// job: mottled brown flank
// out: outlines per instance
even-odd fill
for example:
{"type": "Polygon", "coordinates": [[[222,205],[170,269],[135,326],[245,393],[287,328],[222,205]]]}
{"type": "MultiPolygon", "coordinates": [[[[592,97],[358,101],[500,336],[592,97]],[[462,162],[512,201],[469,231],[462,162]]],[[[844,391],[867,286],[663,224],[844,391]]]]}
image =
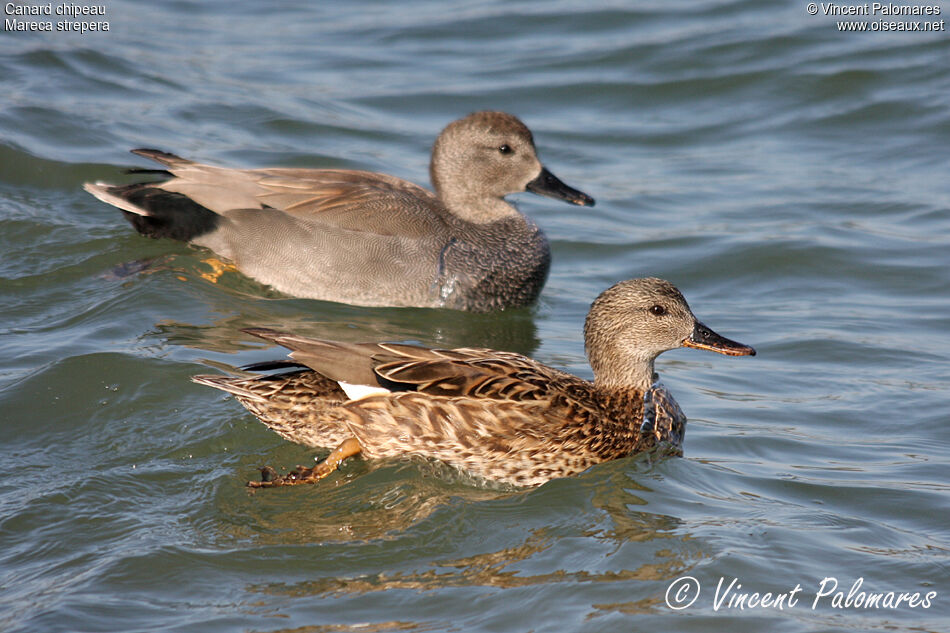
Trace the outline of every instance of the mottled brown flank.
{"type": "Polygon", "coordinates": [[[652,448],[657,437],[641,438],[639,430],[643,415],[643,394],[640,390],[608,391],[597,389],[593,384],[515,354],[468,349],[438,351],[412,347],[366,345],[388,362],[375,365],[376,374],[409,390],[347,402],[336,383],[313,371],[299,371],[283,377],[233,378],[222,376],[195,377],[199,382],[231,392],[250,411],[280,435],[292,441],[315,447],[334,448],[349,437],[357,437],[366,458],[384,458],[415,454],[436,458],[479,477],[519,486],[538,485],[551,479],[580,473],[596,463],[627,456],[642,449],[645,439],[652,448]],[[396,349],[403,360],[392,360],[396,349]]]}
{"type": "Polygon", "coordinates": [[[318,402],[328,406],[339,405],[347,398],[337,383],[313,371],[306,370],[275,377],[266,376],[239,378],[218,375],[194,376],[193,381],[229,392],[251,412],[270,428],[286,439],[313,446],[335,447],[350,436],[341,424],[342,420],[333,420],[324,416],[324,409],[312,406],[318,402]]]}

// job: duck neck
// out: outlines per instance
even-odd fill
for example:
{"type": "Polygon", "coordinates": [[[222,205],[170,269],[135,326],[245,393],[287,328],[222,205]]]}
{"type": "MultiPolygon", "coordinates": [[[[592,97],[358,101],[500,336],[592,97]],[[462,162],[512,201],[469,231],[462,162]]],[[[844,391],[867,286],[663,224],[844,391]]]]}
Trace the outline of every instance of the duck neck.
{"type": "Polygon", "coordinates": [[[591,354],[590,363],[595,374],[594,384],[596,388],[606,391],[628,391],[635,390],[643,393],[650,388],[655,381],[654,366],[655,357],[643,358],[634,360],[627,358],[625,362],[616,360],[624,357],[599,358],[597,354],[591,354]]]}
{"type": "Polygon", "coordinates": [[[442,202],[452,215],[465,221],[477,224],[488,224],[497,221],[522,216],[516,207],[502,198],[479,195],[464,189],[445,190],[436,185],[436,193],[442,202]]]}
{"type": "MultiPolygon", "coordinates": [[[[436,195],[451,214],[465,221],[477,224],[486,224],[500,220],[521,215],[518,210],[501,196],[493,194],[478,186],[477,179],[471,174],[443,168],[436,169],[437,160],[435,153],[430,164],[430,176],[436,195]]],[[[435,151],[439,151],[438,142],[435,151]]]]}

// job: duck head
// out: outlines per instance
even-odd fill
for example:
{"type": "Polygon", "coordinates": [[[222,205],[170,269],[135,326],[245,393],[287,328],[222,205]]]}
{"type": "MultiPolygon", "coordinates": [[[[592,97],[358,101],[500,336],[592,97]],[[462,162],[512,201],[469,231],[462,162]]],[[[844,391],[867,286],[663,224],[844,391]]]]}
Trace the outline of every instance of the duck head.
{"type": "Polygon", "coordinates": [[[503,112],[484,111],[471,114],[448,125],[440,134],[433,147],[430,174],[436,193],[450,211],[467,220],[475,222],[489,222],[517,213],[516,209],[502,199],[507,195],[525,191],[566,201],[580,206],[593,206],[595,201],[585,193],[569,187],[543,166],[538,157],[531,132],[518,118],[503,112]]]}
{"type": "Polygon", "coordinates": [[[613,388],[631,388],[646,389],[653,383],[654,360],[662,352],[681,347],[690,347],[736,356],[756,355],[753,348],[721,336],[697,320],[680,291],[668,281],[655,278],[644,278],[621,282],[604,291],[593,303],[585,323],[585,348],[598,385],[613,388]]]}

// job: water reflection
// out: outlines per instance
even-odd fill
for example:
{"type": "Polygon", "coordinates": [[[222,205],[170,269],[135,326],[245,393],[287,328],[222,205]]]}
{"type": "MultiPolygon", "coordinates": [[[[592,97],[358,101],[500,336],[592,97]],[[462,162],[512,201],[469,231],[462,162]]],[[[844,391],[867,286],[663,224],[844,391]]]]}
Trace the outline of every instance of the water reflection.
{"type": "MultiPolygon", "coordinates": [[[[497,499],[513,493],[506,490],[475,487],[459,472],[441,463],[417,458],[369,464],[357,458],[346,462],[339,472],[316,484],[277,489],[237,490],[237,486],[223,493],[218,506],[228,523],[223,535],[240,540],[253,539],[257,544],[276,545],[342,542],[351,544],[377,540],[394,540],[438,511],[462,504],[497,499]]],[[[261,462],[289,464],[307,463],[307,458],[288,459],[286,453],[299,451],[279,450],[261,462]]],[[[256,475],[254,465],[241,471],[250,476],[256,475]]]]}
{"type": "MultiPolygon", "coordinates": [[[[631,510],[645,502],[634,494],[636,487],[623,467],[594,478],[593,487],[588,475],[526,491],[485,490],[434,479],[415,462],[381,467],[369,474],[350,472],[333,483],[331,488],[310,494],[263,498],[259,492],[233,511],[253,522],[233,531],[258,545],[312,544],[320,547],[321,559],[348,558],[358,549],[374,543],[374,559],[386,569],[355,575],[349,564],[338,575],[321,566],[319,577],[298,582],[270,582],[250,586],[249,591],[296,597],[343,597],[397,589],[427,591],[453,587],[489,587],[510,588],[562,583],[601,583],[659,581],[675,578],[695,563],[695,552],[683,545],[682,525],[676,518],[631,510]],[[579,538],[593,556],[577,569],[574,555],[579,538]],[[480,553],[430,560],[439,552],[456,552],[483,548],[480,553]],[[425,552],[423,568],[398,568],[415,559],[413,551],[425,552]],[[630,543],[635,543],[636,561],[624,557],[630,543]],[[392,559],[377,548],[401,552],[392,559]],[[643,543],[653,554],[643,557],[643,543]]],[[[222,510],[231,507],[229,501],[221,503],[222,510]]]]}
{"type": "Polygon", "coordinates": [[[331,624],[307,626],[269,630],[269,633],[374,633],[393,631],[424,631],[443,630],[442,626],[402,621],[388,621],[369,623],[362,622],[355,624],[331,624]]]}
{"type": "Polygon", "coordinates": [[[665,550],[659,554],[660,562],[645,563],[635,568],[596,572],[585,570],[556,569],[545,573],[526,574],[514,567],[551,548],[553,538],[544,527],[531,531],[526,539],[520,544],[464,558],[444,560],[431,563],[434,568],[420,571],[386,571],[358,576],[323,577],[313,580],[294,583],[273,583],[251,586],[249,590],[262,593],[298,597],[338,597],[399,589],[419,591],[430,591],[453,587],[487,587],[512,588],[568,582],[580,583],[601,582],[654,581],[675,578],[685,568],[685,561],[673,550],[665,550]]]}
{"type": "Polygon", "coordinates": [[[189,286],[212,313],[223,316],[201,320],[200,325],[169,319],[156,324],[156,334],[172,344],[228,353],[248,348],[247,342],[254,339],[239,332],[240,328],[261,326],[290,331],[304,336],[353,342],[404,341],[439,347],[485,347],[531,355],[539,346],[534,307],[483,314],[475,314],[451,310],[408,308],[369,308],[312,300],[288,298],[236,272],[225,272],[212,283],[207,279],[214,270],[210,264],[195,257],[171,256],[158,258],[149,263],[133,262],[123,266],[123,271],[135,275],[152,274],[161,270],[168,271],[189,286]]]}

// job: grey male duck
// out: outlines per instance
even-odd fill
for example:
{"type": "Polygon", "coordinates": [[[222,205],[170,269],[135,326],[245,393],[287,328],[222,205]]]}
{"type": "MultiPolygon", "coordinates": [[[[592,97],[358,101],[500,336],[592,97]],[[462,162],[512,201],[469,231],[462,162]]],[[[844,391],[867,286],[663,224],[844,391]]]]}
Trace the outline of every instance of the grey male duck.
{"type": "Polygon", "coordinates": [[[678,289],[665,280],[647,278],[620,282],[602,293],[593,303],[585,323],[585,347],[594,375],[593,383],[514,353],[470,348],[439,350],[399,344],[358,344],[324,341],[258,328],[247,332],[291,349],[290,360],[260,363],[244,368],[253,371],[281,370],[275,374],[244,377],[205,375],[192,377],[195,382],[229,392],[266,425],[285,438],[304,445],[334,449],[324,462],[280,476],[271,468],[262,470],[262,481],[248,483],[254,488],[313,482],[331,473],[343,459],[358,454],[371,459],[416,455],[437,459],[481,479],[517,486],[535,486],[554,478],[575,475],[598,463],[664,446],[679,454],[687,420],[667,390],[655,382],[654,361],[661,352],[684,346],[733,355],[755,355],[754,348],[723,338],[698,321],[678,289]]]}
{"type": "Polygon", "coordinates": [[[433,146],[429,173],[436,193],[396,177],[367,171],[287,168],[233,169],[201,164],[159,150],[138,149],[133,152],[161,163],[166,169],[139,171],[164,174],[165,179],[128,185],[88,183],[83,187],[97,198],[122,210],[133,226],[143,235],[184,241],[207,248],[232,262],[239,271],[288,295],[367,306],[443,307],[462,310],[487,311],[527,305],[537,300],[550,268],[550,248],[542,231],[503,197],[524,190],[588,207],[594,204],[593,198],[564,184],[539,162],[531,131],[519,119],[507,113],[486,111],[471,114],[446,126],[433,146]]]}

